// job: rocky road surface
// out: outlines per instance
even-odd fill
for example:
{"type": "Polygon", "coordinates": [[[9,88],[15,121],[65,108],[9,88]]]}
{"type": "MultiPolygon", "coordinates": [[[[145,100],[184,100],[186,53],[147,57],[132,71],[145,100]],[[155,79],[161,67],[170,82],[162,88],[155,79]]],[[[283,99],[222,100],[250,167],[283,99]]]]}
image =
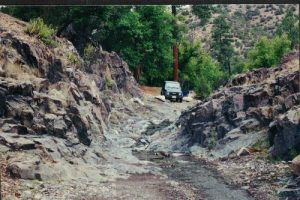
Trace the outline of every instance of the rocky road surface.
{"type": "MultiPolygon", "coordinates": [[[[131,199],[221,199],[252,199],[246,191],[226,184],[216,171],[211,169],[203,162],[195,159],[187,154],[176,152],[154,152],[147,148],[152,141],[164,143],[164,135],[167,129],[171,132],[177,131],[173,121],[179,116],[182,110],[194,104],[195,102],[174,103],[168,102],[163,102],[152,97],[146,97],[144,106],[136,102],[136,113],[132,113],[127,119],[119,120],[115,125],[113,119],[106,134],[108,148],[104,151],[109,151],[108,155],[114,157],[114,161],[107,161],[111,164],[106,166],[99,164],[98,168],[101,173],[103,178],[93,179],[87,177],[75,178],[67,180],[43,181],[37,181],[19,180],[19,198],[24,199],[131,199]]],[[[9,195],[7,199],[13,199],[9,195]]],[[[123,115],[120,111],[119,115],[123,115]]]]}

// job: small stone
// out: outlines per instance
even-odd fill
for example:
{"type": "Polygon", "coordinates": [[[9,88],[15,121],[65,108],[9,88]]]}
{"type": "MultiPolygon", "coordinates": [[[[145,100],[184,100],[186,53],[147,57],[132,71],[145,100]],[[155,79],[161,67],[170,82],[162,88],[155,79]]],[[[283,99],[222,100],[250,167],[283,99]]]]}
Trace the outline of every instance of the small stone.
{"type": "Polygon", "coordinates": [[[245,190],[247,190],[251,187],[249,186],[242,186],[241,188],[245,190]]]}
{"type": "Polygon", "coordinates": [[[130,99],[131,102],[137,103],[143,106],[145,105],[140,98],[135,97],[135,98],[130,99]]]}
{"type": "Polygon", "coordinates": [[[250,154],[249,150],[245,147],[243,147],[238,151],[237,156],[242,156],[249,155],[250,154]]]}
{"type": "Polygon", "coordinates": [[[155,96],[155,98],[161,101],[165,102],[166,101],[165,96],[159,95],[161,96],[155,96]]]}

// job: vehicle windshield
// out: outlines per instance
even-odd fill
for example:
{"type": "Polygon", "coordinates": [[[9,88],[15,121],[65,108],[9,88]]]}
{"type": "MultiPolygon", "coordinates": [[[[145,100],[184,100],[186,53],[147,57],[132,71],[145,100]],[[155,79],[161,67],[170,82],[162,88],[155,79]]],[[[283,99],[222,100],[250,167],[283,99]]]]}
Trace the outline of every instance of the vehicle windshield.
{"type": "Polygon", "coordinates": [[[179,84],[180,83],[166,83],[166,84],[165,88],[168,89],[173,89],[180,90],[181,88],[179,84]]]}

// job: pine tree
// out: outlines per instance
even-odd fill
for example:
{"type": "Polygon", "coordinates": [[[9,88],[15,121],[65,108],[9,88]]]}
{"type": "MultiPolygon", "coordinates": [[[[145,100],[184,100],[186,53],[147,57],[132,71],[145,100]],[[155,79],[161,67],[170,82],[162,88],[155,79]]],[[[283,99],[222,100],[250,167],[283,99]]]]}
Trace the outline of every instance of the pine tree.
{"type": "Polygon", "coordinates": [[[282,35],[285,33],[288,35],[288,38],[291,42],[291,48],[294,48],[298,43],[299,45],[299,18],[298,20],[291,9],[290,8],[280,24],[277,29],[277,34],[281,36],[282,35]]]}
{"type": "Polygon", "coordinates": [[[228,74],[231,75],[231,58],[232,58],[234,54],[234,50],[232,46],[232,35],[230,32],[230,27],[227,21],[226,20],[224,15],[220,16],[214,20],[214,24],[213,28],[212,39],[211,51],[214,57],[217,59],[224,71],[228,70],[228,74]]]}
{"type": "Polygon", "coordinates": [[[209,20],[211,17],[213,10],[213,9],[212,5],[207,4],[203,4],[201,5],[193,5],[192,8],[192,13],[196,15],[200,20],[200,24],[198,25],[202,26],[206,25],[206,24],[209,20]]]}

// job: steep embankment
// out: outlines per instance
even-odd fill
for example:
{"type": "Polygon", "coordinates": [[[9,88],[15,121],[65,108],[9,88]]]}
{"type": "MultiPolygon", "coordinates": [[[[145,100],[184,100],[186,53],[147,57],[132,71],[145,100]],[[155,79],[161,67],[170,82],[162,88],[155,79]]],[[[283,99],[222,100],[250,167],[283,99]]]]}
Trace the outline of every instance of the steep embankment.
{"type": "Polygon", "coordinates": [[[235,152],[241,148],[252,145],[259,140],[266,137],[270,146],[269,152],[273,157],[290,158],[294,155],[295,151],[299,151],[300,137],[299,114],[300,110],[299,75],[299,51],[290,54],[283,59],[279,67],[269,69],[265,68],[254,70],[248,73],[239,75],[232,79],[230,83],[223,88],[216,92],[209,98],[183,113],[178,122],[184,127],[182,133],[188,137],[191,146],[195,144],[200,146],[203,153],[215,157],[223,157],[235,152]]]}
{"type": "MultiPolygon", "coordinates": [[[[142,93],[130,72],[126,63],[115,53],[109,53],[98,49],[90,55],[91,59],[87,62],[80,57],[72,44],[64,38],[53,38],[55,46],[45,45],[37,36],[25,34],[26,23],[4,14],[0,12],[0,140],[1,166],[7,168],[2,173],[7,172],[13,177],[25,179],[54,180],[87,176],[98,180],[102,177],[97,169],[93,169],[92,165],[108,160],[104,154],[102,144],[106,140],[105,133],[109,119],[113,117],[112,111],[116,108],[128,107],[129,112],[135,112],[130,107],[130,102],[127,98],[138,97],[142,98],[142,93]]],[[[4,184],[3,195],[11,186],[4,184]]]]}
{"type": "MultiPolygon", "coordinates": [[[[218,6],[225,14],[231,26],[231,30],[233,35],[233,42],[232,44],[236,52],[240,52],[244,56],[257,40],[257,38],[264,36],[272,36],[276,31],[277,26],[281,21],[284,17],[288,9],[292,9],[292,10],[295,15],[299,15],[299,6],[294,4],[233,4],[223,4],[218,6]]],[[[213,14],[206,25],[202,26],[199,25],[199,18],[194,15],[191,11],[189,6],[183,9],[180,13],[186,17],[184,22],[188,27],[187,37],[192,41],[197,41],[201,40],[206,48],[209,48],[211,42],[211,38],[213,27],[213,21],[222,13],[219,11],[213,14]]]]}

